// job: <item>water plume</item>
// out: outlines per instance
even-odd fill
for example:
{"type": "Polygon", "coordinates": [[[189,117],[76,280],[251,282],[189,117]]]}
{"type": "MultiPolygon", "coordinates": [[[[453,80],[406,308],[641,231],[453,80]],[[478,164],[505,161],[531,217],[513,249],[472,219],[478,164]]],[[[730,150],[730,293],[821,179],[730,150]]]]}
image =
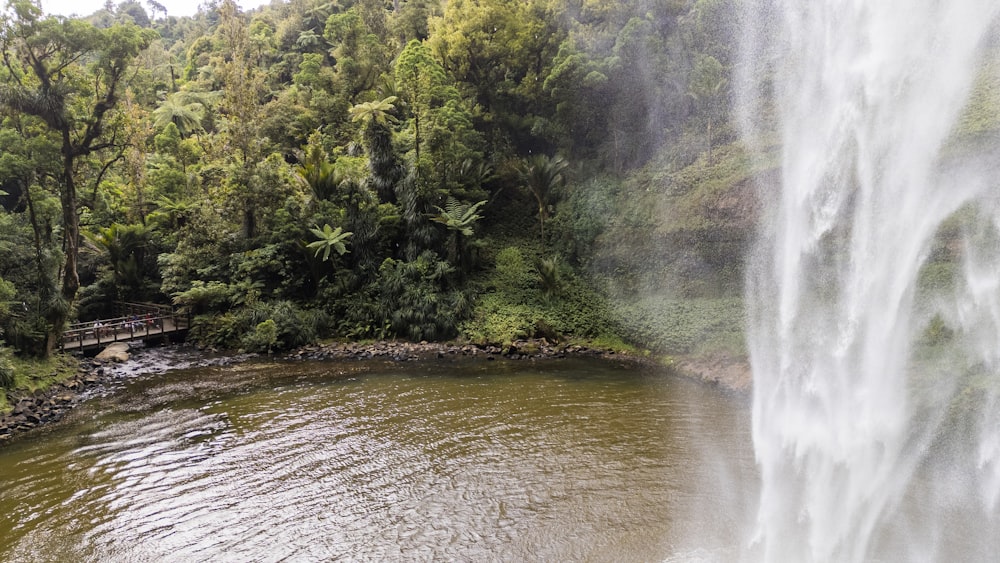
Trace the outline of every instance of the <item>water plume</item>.
{"type": "Polygon", "coordinates": [[[1000,213],[996,169],[996,137],[968,135],[961,125],[977,80],[990,70],[1000,5],[992,0],[889,0],[874,2],[838,0],[777,0],[755,4],[746,11],[738,106],[746,140],[760,152],[780,152],[781,185],[760,188],[766,211],[748,270],[749,345],[754,376],[753,441],[762,482],[747,558],[771,561],[939,560],[953,555],[969,561],[996,555],[1000,491],[1000,420],[996,399],[1000,369],[1000,213]]]}

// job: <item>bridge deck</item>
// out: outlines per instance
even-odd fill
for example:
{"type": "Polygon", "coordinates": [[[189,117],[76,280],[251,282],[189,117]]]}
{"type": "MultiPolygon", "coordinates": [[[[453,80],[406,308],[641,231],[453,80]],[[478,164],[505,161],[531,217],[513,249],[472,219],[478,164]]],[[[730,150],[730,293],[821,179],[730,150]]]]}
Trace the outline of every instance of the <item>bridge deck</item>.
{"type": "Polygon", "coordinates": [[[73,324],[64,334],[61,345],[62,349],[68,351],[93,349],[115,342],[123,342],[159,338],[184,332],[189,328],[188,318],[184,315],[168,314],[124,317],[73,324]]]}

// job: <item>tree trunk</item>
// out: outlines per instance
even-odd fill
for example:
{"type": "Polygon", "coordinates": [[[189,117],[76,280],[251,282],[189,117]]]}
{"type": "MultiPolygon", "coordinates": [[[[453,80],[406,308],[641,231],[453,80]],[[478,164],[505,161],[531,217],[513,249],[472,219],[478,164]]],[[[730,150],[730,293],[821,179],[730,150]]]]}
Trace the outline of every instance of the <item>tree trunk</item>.
{"type": "Polygon", "coordinates": [[[712,121],[711,116],[708,120],[707,129],[708,151],[708,163],[710,167],[713,163],[712,150],[713,141],[712,136],[712,121]]]}
{"type": "Polygon", "coordinates": [[[544,227],[545,215],[546,215],[544,206],[540,204],[539,207],[539,219],[540,229],[541,241],[544,247],[545,241],[544,227]]]}
{"type": "Polygon", "coordinates": [[[62,280],[61,296],[63,303],[49,305],[47,319],[50,324],[46,342],[46,355],[50,355],[57,347],[61,339],[69,311],[76,297],[80,284],[78,272],[79,217],[77,213],[78,204],[73,171],[75,157],[69,131],[65,130],[63,134],[63,170],[61,176],[62,186],[60,190],[60,198],[64,229],[64,249],[65,259],[62,280]]]}

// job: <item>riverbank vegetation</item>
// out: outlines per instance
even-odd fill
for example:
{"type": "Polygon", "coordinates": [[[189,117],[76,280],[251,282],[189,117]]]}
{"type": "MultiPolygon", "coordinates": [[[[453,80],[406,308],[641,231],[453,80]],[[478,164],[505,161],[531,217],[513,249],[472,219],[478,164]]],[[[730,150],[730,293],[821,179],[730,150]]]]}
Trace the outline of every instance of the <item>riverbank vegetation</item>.
{"type": "Polygon", "coordinates": [[[110,2],[93,14],[70,18],[48,16],[32,0],[7,1],[0,27],[4,55],[0,71],[0,333],[7,358],[49,357],[68,321],[108,318],[116,301],[169,303],[193,315],[190,338],[203,345],[260,352],[285,350],[322,339],[460,340],[501,345],[519,338],[621,340],[663,354],[742,353],[742,266],[756,213],[755,182],[773,174],[766,165],[754,167],[736,138],[730,107],[736,24],[734,0],[581,1],[277,0],[259,9],[243,12],[231,0],[207,2],[194,17],[176,17],[161,3],[110,2]]]}
{"type": "MultiPolygon", "coordinates": [[[[0,386],[27,385],[8,365],[53,355],[68,322],[108,318],[119,301],[167,303],[193,315],[189,338],[205,346],[261,352],[282,351],[320,340],[453,340],[500,345],[522,338],[623,342],[666,355],[743,355],[742,272],[758,212],[758,190],[777,183],[777,147],[762,142],[753,158],[737,140],[731,103],[735,65],[737,10],[735,0],[670,0],[607,2],[584,0],[280,0],[246,12],[230,1],[208,1],[194,17],[176,17],[161,3],[109,2],[96,13],[70,18],[48,16],[31,0],[5,2],[0,31],[0,313],[0,386]]],[[[984,69],[951,145],[960,147],[996,135],[996,65],[984,69]]],[[[947,269],[951,245],[943,239],[933,265],[947,269]]]]}

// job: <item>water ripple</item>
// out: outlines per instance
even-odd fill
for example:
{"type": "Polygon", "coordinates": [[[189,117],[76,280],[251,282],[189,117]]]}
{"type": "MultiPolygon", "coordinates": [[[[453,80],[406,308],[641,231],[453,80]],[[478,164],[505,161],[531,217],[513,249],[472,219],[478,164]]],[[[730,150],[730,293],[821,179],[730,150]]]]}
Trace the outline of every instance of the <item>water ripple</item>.
{"type": "MultiPolygon", "coordinates": [[[[502,377],[456,377],[447,370],[440,375],[375,374],[346,381],[304,374],[301,380],[222,394],[199,390],[175,399],[185,380],[166,380],[132,392],[145,403],[165,388],[171,398],[149,412],[95,413],[69,428],[54,443],[23,451],[22,470],[3,474],[10,486],[0,503],[0,551],[0,559],[59,559],[68,554],[87,561],[245,561],[604,560],[609,552],[630,559],[663,558],[663,546],[647,539],[669,535],[672,520],[666,507],[694,497],[692,467],[676,460],[695,439],[684,434],[694,434],[706,415],[690,411],[686,394],[705,392],[686,384],[677,399],[660,383],[622,372],[570,379],[558,373],[507,374],[502,377]]],[[[710,416],[731,423],[729,411],[719,410],[710,416]]],[[[698,402],[720,401],[719,397],[705,394],[698,402]]]]}

